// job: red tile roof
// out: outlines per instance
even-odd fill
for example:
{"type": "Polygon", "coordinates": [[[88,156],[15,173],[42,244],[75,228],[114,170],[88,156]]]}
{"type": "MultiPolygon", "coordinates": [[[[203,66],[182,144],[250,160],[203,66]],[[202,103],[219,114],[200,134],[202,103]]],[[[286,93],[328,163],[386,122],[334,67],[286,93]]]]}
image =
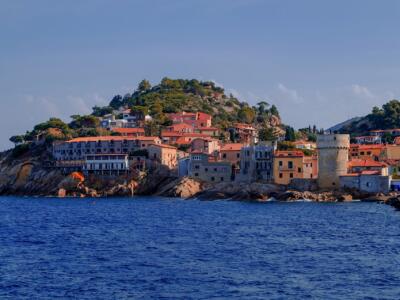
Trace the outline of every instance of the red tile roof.
{"type": "Polygon", "coordinates": [[[167,131],[163,130],[161,133],[161,136],[164,137],[180,137],[184,134],[180,132],[175,132],[167,131]]]}
{"type": "Polygon", "coordinates": [[[304,153],[301,151],[276,151],[274,156],[277,157],[304,157],[304,153]]]}
{"type": "Polygon", "coordinates": [[[123,134],[138,133],[143,133],[145,132],[144,128],[116,128],[112,129],[112,131],[123,134]]]}
{"type": "Polygon", "coordinates": [[[163,148],[174,149],[176,150],[177,148],[176,147],[164,144],[151,144],[148,146],[158,147],[163,148]]]}
{"type": "Polygon", "coordinates": [[[348,166],[349,168],[356,167],[387,167],[387,165],[385,163],[372,160],[358,159],[354,159],[348,162],[348,166]]]}
{"type": "Polygon", "coordinates": [[[222,146],[220,151],[222,152],[223,151],[240,151],[243,146],[244,148],[244,144],[240,143],[227,143],[229,144],[225,144],[222,146]]]}

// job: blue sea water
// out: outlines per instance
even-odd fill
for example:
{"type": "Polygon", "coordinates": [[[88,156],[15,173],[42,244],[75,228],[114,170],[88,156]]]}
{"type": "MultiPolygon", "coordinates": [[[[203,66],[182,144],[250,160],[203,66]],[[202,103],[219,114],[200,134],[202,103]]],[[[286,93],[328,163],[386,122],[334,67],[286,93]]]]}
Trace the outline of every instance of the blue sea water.
{"type": "Polygon", "coordinates": [[[0,197],[0,299],[400,299],[400,213],[388,206],[371,203],[269,203],[263,204],[221,201],[206,202],[156,198],[118,199],[57,199],[0,197]]]}

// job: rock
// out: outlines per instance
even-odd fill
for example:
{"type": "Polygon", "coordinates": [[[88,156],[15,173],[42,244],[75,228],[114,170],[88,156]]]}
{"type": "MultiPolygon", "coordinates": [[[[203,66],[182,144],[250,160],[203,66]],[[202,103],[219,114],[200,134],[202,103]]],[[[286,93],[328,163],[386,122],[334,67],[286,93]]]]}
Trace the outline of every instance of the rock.
{"type": "Polygon", "coordinates": [[[400,210],[400,196],[394,196],[396,197],[392,197],[388,199],[387,200],[385,203],[394,207],[395,209],[400,210]]]}
{"type": "Polygon", "coordinates": [[[184,198],[186,199],[191,198],[203,191],[203,185],[200,181],[186,177],[182,177],[184,178],[177,179],[164,185],[156,194],[157,196],[174,197],[184,198]]]}
{"type": "Polygon", "coordinates": [[[67,191],[65,189],[61,188],[58,190],[57,196],[59,196],[57,197],[63,198],[67,196],[67,191]]]}
{"type": "Polygon", "coordinates": [[[353,200],[353,196],[350,194],[343,194],[341,195],[336,199],[341,202],[351,201],[353,200]]]}

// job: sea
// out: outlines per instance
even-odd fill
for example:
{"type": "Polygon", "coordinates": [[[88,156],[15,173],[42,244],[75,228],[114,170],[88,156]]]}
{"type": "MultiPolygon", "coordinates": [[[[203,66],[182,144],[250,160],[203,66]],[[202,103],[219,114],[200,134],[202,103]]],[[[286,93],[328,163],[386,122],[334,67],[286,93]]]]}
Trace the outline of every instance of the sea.
{"type": "Polygon", "coordinates": [[[400,212],[384,204],[355,202],[350,203],[274,202],[260,203],[225,201],[199,201],[151,197],[100,199],[69,199],[0,197],[0,299],[400,299],[400,212]]]}

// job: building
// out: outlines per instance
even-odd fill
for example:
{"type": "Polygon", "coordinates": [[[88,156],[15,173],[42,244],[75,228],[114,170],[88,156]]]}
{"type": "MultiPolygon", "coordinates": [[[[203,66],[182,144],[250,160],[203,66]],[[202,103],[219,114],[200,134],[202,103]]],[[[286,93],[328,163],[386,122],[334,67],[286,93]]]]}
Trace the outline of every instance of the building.
{"type": "Polygon", "coordinates": [[[211,127],[212,123],[212,116],[208,114],[201,112],[189,113],[191,112],[182,112],[178,113],[172,113],[167,116],[172,120],[174,124],[184,123],[190,125],[194,128],[203,127],[211,127]]]}
{"type": "Polygon", "coordinates": [[[142,111],[140,110],[135,110],[127,109],[122,112],[123,121],[124,120],[127,122],[125,127],[133,128],[136,127],[143,127],[145,122],[150,121],[152,120],[151,116],[147,115],[142,111]]]}
{"type": "Polygon", "coordinates": [[[354,159],[348,162],[348,169],[347,174],[361,173],[367,170],[371,175],[373,171],[374,172],[379,175],[383,175],[388,176],[389,174],[388,165],[385,163],[372,160],[364,159],[354,159]]]}
{"type": "Polygon", "coordinates": [[[121,135],[122,136],[136,137],[140,137],[145,136],[145,132],[144,128],[113,128],[112,131],[121,135]]]}
{"type": "Polygon", "coordinates": [[[215,127],[197,127],[194,132],[210,136],[211,137],[218,137],[219,135],[219,129],[215,127]]]}
{"type": "Polygon", "coordinates": [[[184,133],[193,133],[194,131],[193,125],[192,127],[191,125],[184,123],[177,123],[179,124],[174,124],[170,126],[167,127],[165,131],[173,132],[184,133]]]}
{"type": "Polygon", "coordinates": [[[349,150],[349,159],[366,159],[379,160],[386,146],[382,144],[351,144],[349,150]]]}
{"type": "Polygon", "coordinates": [[[95,154],[91,155],[87,155],[82,169],[85,174],[94,174],[119,175],[124,173],[129,172],[129,160],[127,154],[95,154]]]}
{"type": "Polygon", "coordinates": [[[231,137],[237,142],[248,144],[256,144],[258,141],[258,130],[251,125],[243,123],[236,123],[231,127],[227,129],[230,133],[231,137]]]}
{"type": "Polygon", "coordinates": [[[316,179],[318,176],[316,165],[318,164],[317,156],[305,156],[302,151],[276,151],[274,157],[274,166],[273,170],[274,174],[274,182],[278,184],[288,185],[292,179],[316,179]]]}
{"type": "Polygon", "coordinates": [[[259,145],[246,146],[241,148],[240,159],[240,173],[237,177],[239,181],[243,181],[250,182],[262,180],[262,181],[273,182],[273,157],[276,146],[275,144],[268,145],[266,144],[261,144],[259,145]]]}
{"type": "Polygon", "coordinates": [[[350,143],[350,136],[347,134],[328,134],[324,135],[318,135],[317,138],[318,160],[318,182],[319,188],[338,188],[340,183],[339,176],[347,174],[347,167],[350,143]]]}
{"type": "Polygon", "coordinates": [[[400,146],[398,145],[385,145],[379,159],[383,161],[386,160],[400,160],[400,146]]]}
{"type": "Polygon", "coordinates": [[[154,164],[154,163],[166,166],[170,169],[173,169],[177,167],[177,148],[169,145],[159,144],[152,144],[147,147],[148,153],[148,157],[150,161],[154,164]]]}
{"type": "Polygon", "coordinates": [[[236,171],[240,170],[240,160],[241,150],[245,145],[241,143],[227,143],[222,146],[219,152],[219,159],[222,161],[230,162],[236,171]]]}
{"type": "Polygon", "coordinates": [[[220,144],[219,140],[211,138],[196,138],[191,141],[190,146],[190,152],[199,152],[216,156],[218,152],[220,149],[220,144]]]}
{"type": "Polygon", "coordinates": [[[377,135],[373,135],[369,136],[360,136],[353,138],[355,139],[357,144],[380,144],[382,143],[382,139],[381,136],[377,135]]]}
{"type": "Polygon", "coordinates": [[[105,116],[101,119],[100,124],[101,127],[106,129],[111,130],[115,128],[122,128],[126,127],[128,122],[126,120],[120,119],[116,119],[114,115],[110,114],[110,115],[105,116]]]}
{"type": "Polygon", "coordinates": [[[355,189],[361,191],[372,193],[387,193],[390,191],[391,181],[391,177],[377,174],[375,172],[363,171],[365,172],[351,174],[341,175],[340,178],[340,188],[345,189],[355,189]]]}
{"type": "MultiPolygon", "coordinates": [[[[157,137],[134,137],[112,136],[100,136],[98,137],[83,137],[77,138],[64,142],[55,142],[53,145],[53,156],[56,162],[56,167],[62,168],[65,171],[78,170],[82,170],[86,160],[87,156],[104,155],[117,155],[115,154],[127,155],[141,148],[145,148],[150,144],[161,144],[161,140],[157,137]]],[[[96,160],[94,156],[92,160],[96,160]]]]}
{"type": "Polygon", "coordinates": [[[374,130],[370,131],[370,135],[378,136],[382,137],[386,134],[388,134],[393,137],[395,137],[400,136],[400,129],[389,129],[385,130],[374,130]]]}
{"type": "Polygon", "coordinates": [[[315,142],[300,140],[301,141],[297,141],[293,142],[293,145],[298,149],[303,149],[312,150],[316,149],[316,144],[315,142]]]}
{"type": "Polygon", "coordinates": [[[213,157],[203,153],[191,153],[189,156],[188,175],[193,178],[212,183],[223,182],[228,182],[233,180],[232,173],[232,168],[230,162],[224,162],[218,161],[213,157]]]}

